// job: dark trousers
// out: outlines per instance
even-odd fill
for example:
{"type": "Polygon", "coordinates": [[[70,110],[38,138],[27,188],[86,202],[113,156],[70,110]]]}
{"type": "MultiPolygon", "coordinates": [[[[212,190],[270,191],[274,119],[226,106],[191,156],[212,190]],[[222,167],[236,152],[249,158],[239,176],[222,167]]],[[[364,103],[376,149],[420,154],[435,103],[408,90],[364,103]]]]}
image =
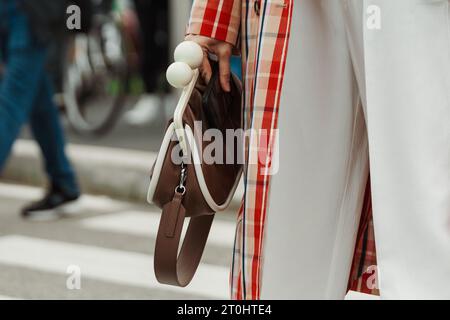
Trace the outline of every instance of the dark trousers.
{"type": "Polygon", "coordinates": [[[25,123],[29,122],[34,136],[42,151],[45,161],[46,170],[52,185],[56,186],[71,194],[79,193],[74,173],[64,150],[65,142],[58,112],[52,100],[53,94],[52,86],[45,69],[47,49],[36,41],[31,33],[28,18],[17,6],[18,0],[2,0],[0,4],[0,64],[5,64],[5,72],[0,80],[0,170],[3,168],[12,146],[22,127],[25,123]]]}
{"type": "Polygon", "coordinates": [[[141,28],[143,50],[142,55],[142,64],[141,69],[143,78],[147,92],[151,93],[160,90],[168,91],[168,87],[165,78],[165,72],[169,62],[169,22],[168,1],[152,0],[134,0],[141,28]]]}

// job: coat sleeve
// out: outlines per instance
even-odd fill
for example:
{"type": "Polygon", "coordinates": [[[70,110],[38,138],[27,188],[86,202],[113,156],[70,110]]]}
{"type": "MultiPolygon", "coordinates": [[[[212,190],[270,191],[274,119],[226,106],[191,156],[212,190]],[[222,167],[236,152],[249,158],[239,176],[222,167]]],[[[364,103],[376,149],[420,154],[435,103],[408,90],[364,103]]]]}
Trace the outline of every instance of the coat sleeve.
{"type": "Polygon", "coordinates": [[[231,43],[235,46],[237,46],[239,35],[241,16],[241,0],[194,0],[190,18],[187,30],[187,34],[193,34],[200,35],[231,43]]]}

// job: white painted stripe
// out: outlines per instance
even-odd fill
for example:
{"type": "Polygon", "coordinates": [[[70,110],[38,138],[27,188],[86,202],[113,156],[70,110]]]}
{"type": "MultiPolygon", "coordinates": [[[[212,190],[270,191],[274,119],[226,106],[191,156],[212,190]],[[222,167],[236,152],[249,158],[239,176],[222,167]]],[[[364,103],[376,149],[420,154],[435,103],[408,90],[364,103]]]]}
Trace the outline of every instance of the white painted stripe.
{"type": "MultiPolygon", "coordinates": [[[[112,165],[118,165],[122,168],[140,168],[145,170],[149,170],[157,155],[157,153],[126,149],[106,147],[72,144],[68,144],[66,148],[70,158],[76,162],[76,159],[82,159],[87,162],[94,163],[100,163],[107,166],[112,165]]],[[[15,155],[32,156],[37,156],[40,152],[38,146],[34,141],[25,139],[18,139],[15,143],[12,151],[15,155]]]]}
{"type": "MultiPolygon", "coordinates": [[[[156,237],[159,224],[160,216],[159,212],[126,211],[126,212],[116,213],[83,219],[79,222],[83,227],[96,230],[109,231],[126,234],[129,234],[141,236],[156,237]]],[[[234,239],[235,229],[235,223],[220,220],[216,218],[213,224],[208,240],[208,244],[210,244],[232,248],[234,239]]],[[[184,229],[186,230],[188,224],[184,223],[184,229]]]]}
{"type": "MultiPolygon", "coordinates": [[[[26,201],[31,201],[36,200],[43,196],[44,190],[40,188],[28,186],[12,184],[0,183],[0,197],[11,199],[14,199],[26,201]]],[[[79,205],[79,209],[82,213],[88,210],[98,211],[96,210],[104,211],[119,210],[127,205],[125,202],[117,201],[105,196],[100,196],[84,195],[80,198],[79,205]]]]}
{"type": "Polygon", "coordinates": [[[12,199],[25,200],[30,200],[35,199],[43,195],[43,190],[39,188],[19,185],[13,184],[0,183],[0,197],[12,199]]]}
{"type": "Polygon", "coordinates": [[[346,296],[345,299],[346,300],[380,300],[380,298],[379,296],[371,295],[359,292],[351,291],[349,291],[346,296]]]}
{"type": "Polygon", "coordinates": [[[170,290],[188,295],[198,295],[218,299],[228,299],[228,268],[203,264],[199,268],[195,277],[190,285],[184,288],[162,285],[156,282],[153,271],[153,257],[149,255],[68,243],[14,235],[0,237],[0,263],[30,268],[30,269],[61,274],[66,274],[67,267],[71,265],[79,266],[81,270],[81,277],[95,279],[125,285],[135,286],[152,289],[156,288],[170,290]]]}
{"type": "Polygon", "coordinates": [[[21,300],[21,299],[13,297],[8,296],[0,295],[0,300],[21,300]]]}

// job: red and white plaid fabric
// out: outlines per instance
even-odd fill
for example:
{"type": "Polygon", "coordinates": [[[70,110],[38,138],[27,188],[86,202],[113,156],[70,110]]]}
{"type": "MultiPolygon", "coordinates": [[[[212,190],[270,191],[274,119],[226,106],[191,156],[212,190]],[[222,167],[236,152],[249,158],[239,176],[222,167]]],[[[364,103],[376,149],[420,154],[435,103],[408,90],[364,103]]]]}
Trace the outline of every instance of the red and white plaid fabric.
{"type": "Polygon", "coordinates": [[[372,215],[372,206],[370,184],[370,179],[369,179],[366,187],[364,203],[362,211],[355,249],[348,285],[348,289],[369,294],[379,295],[378,284],[377,271],[376,267],[377,263],[376,257],[374,231],[372,215]]]}
{"type": "MultiPolygon", "coordinates": [[[[242,59],[245,92],[244,97],[244,129],[252,129],[251,134],[246,140],[246,166],[244,173],[245,194],[238,217],[231,274],[231,299],[260,299],[262,248],[270,178],[271,155],[274,136],[277,126],[281,92],[288,45],[293,5],[294,0],[195,0],[193,6],[187,33],[201,35],[228,42],[240,48],[242,59]]],[[[350,273],[349,288],[375,294],[377,289],[369,290],[363,281],[368,278],[365,267],[375,264],[375,251],[370,210],[370,205],[366,205],[361,221],[361,225],[352,269],[350,273]]],[[[368,192],[367,201],[371,200],[368,192]]]]}

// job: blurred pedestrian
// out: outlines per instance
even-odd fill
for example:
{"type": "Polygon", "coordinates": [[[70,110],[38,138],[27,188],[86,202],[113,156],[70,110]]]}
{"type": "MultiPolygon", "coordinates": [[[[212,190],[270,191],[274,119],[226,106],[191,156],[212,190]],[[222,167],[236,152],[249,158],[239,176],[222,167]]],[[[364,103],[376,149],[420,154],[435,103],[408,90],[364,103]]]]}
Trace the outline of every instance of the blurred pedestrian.
{"type": "Polygon", "coordinates": [[[141,32],[142,50],[141,73],[144,83],[146,93],[139,99],[134,108],[125,114],[125,119],[131,124],[144,124],[150,122],[156,118],[158,109],[162,102],[159,93],[165,94],[169,92],[165,78],[165,72],[169,62],[169,16],[168,1],[144,0],[134,0],[134,4],[140,25],[141,32]]]}
{"type": "MultiPolygon", "coordinates": [[[[80,9],[81,14],[80,19],[80,29],[65,30],[65,32],[60,32],[57,37],[48,37],[47,50],[47,68],[54,91],[54,102],[58,108],[63,109],[65,108],[65,99],[63,90],[67,58],[71,41],[74,41],[74,37],[79,33],[86,35],[91,30],[93,19],[94,0],[70,0],[70,2],[66,2],[66,5],[73,4],[77,5],[80,9]]],[[[57,19],[61,24],[61,18],[57,19]]],[[[61,1],[63,4],[65,1],[61,1]]]]}
{"type": "Polygon", "coordinates": [[[58,33],[64,33],[65,10],[67,5],[65,1],[43,0],[38,1],[28,0],[1,0],[0,5],[0,55],[4,68],[3,76],[0,80],[0,170],[3,168],[15,139],[19,135],[21,127],[29,121],[33,135],[40,147],[45,160],[45,166],[50,182],[50,187],[44,198],[31,204],[23,209],[22,213],[25,218],[37,219],[42,220],[56,217],[69,205],[79,198],[80,193],[73,169],[67,158],[64,148],[65,141],[58,113],[52,99],[53,92],[49,77],[45,70],[48,43],[50,39],[54,40],[58,33]]]}

